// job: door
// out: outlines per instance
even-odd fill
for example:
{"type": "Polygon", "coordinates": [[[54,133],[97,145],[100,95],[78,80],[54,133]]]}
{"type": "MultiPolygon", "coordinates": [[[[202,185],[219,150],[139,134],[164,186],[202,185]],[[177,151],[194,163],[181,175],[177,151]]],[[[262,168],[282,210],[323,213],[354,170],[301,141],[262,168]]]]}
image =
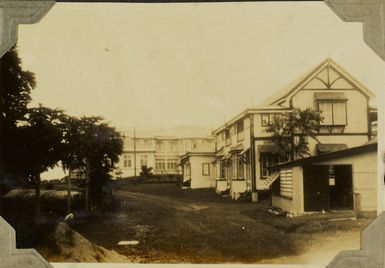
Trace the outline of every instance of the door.
{"type": "Polygon", "coordinates": [[[353,205],[353,194],[352,171],[352,165],[333,165],[334,175],[334,182],[330,186],[330,208],[335,210],[342,209],[350,210],[354,208],[353,205]]]}
{"type": "Polygon", "coordinates": [[[304,211],[316,211],[329,210],[329,202],[330,204],[329,195],[329,182],[328,178],[329,174],[329,167],[326,165],[311,165],[303,167],[303,174],[304,196],[304,211]]]}

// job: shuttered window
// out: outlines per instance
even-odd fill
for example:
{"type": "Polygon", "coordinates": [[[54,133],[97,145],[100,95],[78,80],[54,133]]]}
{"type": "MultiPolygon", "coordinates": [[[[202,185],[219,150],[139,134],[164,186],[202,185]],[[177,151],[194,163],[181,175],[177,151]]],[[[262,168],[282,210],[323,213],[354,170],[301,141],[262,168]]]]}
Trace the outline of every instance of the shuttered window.
{"type": "Polygon", "coordinates": [[[344,102],[334,102],[333,105],[333,113],[334,125],[346,125],[346,103],[344,102]]]}
{"type": "Polygon", "coordinates": [[[283,196],[290,198],[292,198],[293,194],[293,174],[292,169],[284,169],[280,171],[280,195],[283,196]]]}
{"type": "Polygon", "coordinates": [[[346,103],[345,101],[321,101],[319,102],[318,103],[318,107],[321,112],[322,110],[322,114],[323,120],[320,125],[331,126],[343,126],[347,124],[346,103]]]}

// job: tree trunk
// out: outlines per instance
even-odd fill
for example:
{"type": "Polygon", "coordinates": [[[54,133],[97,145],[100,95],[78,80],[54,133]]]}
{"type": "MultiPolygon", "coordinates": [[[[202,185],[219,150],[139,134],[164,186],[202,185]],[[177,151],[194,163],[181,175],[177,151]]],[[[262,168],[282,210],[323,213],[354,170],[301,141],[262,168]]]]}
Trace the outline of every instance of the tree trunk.
{"type": "Polygon", "coordinates": [[[35,177],[35,221],[36,223],[40,223],[41,217],[40,198],[40,191],[41,181],[40,174],[35,177]]]}
{"type": "Polygon", "coordinates": [[[295,138],[294,131],[291,131],[291,154],[290,158],[292,158],[289,160],[294,161],[295,155],[295,140],[294,140],[295,138]]]}
{"type": "Polygon", "coordinates": [[[71,195],[71,169],[69,172],[67,184],[67,214],[71,213],[72,200],[70,199],[72,198],[71,195]]]}
{"type": "Polygon", "coordinates": [[[90,166],[88,158],[86,161],[86,177],[85,194],[85,207],[86,211],[90,211],[90,198],[89,194],[90,192],[90,188],[89,183],[90,185],[90,166]]]}

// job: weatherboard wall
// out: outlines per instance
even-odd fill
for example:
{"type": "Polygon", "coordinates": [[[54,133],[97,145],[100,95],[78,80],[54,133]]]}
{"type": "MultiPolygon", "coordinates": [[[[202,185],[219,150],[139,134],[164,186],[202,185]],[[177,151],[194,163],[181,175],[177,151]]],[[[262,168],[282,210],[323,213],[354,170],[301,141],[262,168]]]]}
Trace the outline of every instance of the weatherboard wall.
{"type": "Polygon", "coordinates": [[[297,166],[292,168],[293,175],[292,180],[292,193],[293,193],[291,198],[286,196],[276,195],[272,195],[272,206],[280,208],[285,211],[294,213],[298,214],[304,212],[304,201],[303,178],[303,170],[301,166],[297,166]]]}

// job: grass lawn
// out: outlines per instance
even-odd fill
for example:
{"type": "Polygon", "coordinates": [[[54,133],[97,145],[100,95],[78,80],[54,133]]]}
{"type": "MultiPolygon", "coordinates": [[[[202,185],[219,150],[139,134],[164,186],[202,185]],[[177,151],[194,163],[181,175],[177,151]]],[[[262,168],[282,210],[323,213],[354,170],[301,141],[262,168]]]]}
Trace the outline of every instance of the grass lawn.
{"type": "Polygon", "coordinates": [[[371,218],[362,218],[355,220],[349,220],[329,221],[330,218],[352,216],[350,212],[336,214],[331,217],[330,214],[318,214],[293,218],[278,217],[267,212],[268,203],[252,203],[235,201],[216,195],[213,189],[191,190],[183,190],[172,184],[127,184],[121,186],[116,195],[121,201],[119,206],[116,210],[97,214],[89,221],[78,222],[72,227],[95,244],[114,250],[123,255],[139,258],[141,262],[154,263],[275,263],[311,263],[315,260],[313,256],[316,251],[318,258],[318,263],[323,263],[341,250],[348,249],[358,249],[360,230],[370,222],[371,218]],[[136,246],[116,246],[120,240],[137,240],[141,242],[136,246]]]}

